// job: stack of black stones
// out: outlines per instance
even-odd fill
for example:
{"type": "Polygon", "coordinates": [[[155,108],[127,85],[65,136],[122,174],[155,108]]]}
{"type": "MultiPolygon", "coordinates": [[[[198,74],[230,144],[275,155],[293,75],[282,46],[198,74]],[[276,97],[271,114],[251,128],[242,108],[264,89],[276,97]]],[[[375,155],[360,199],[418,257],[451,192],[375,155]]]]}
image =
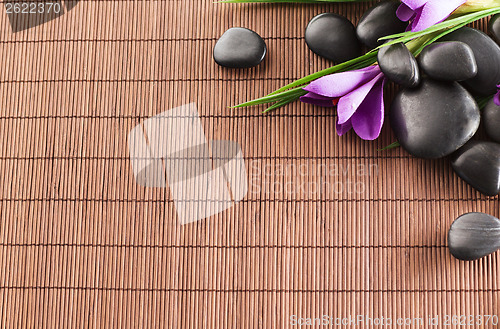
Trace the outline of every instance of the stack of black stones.
{"type": "MultiPolygon", "coordinates": [[[[411,154],[419,158],[434,159],[449,157],[453,168],[458,175],[475,189],[488,196],[497,196],[500,192],[500,107],[491,100],[482,112],[474,97],[495,95],[500,78],[500,19],[498,15],[490,19],[489,30],[491,37],[481,31],[467,27],[455,31],[423,49],[417,60],[404,44],[396,44],[381,48],[378,54],[378,64],[387,78],[402,87],[393,101],[389,116],[392,128],[401,146],[411,154]],[[483,126],[490,141],[473,139],[481,125],[483,126]]],[[[373,49],[381,45],[380,37],[404,32],[408,24],[399,20],[395,14],[400,1],[384,1],[365,12],[356,28],[346,17],[331,13],[324,13],[313,18],[306,28],[305,40],[310,49],[318,55],[336,63],[345,62],[361,55],[364,48],[373,49]]],[[[500,248],[500,220],[487,214],[471,213],[458,218],[451,227],[449,234],[450,250],[455,257],[465,260],[474,260],[485,256],[500,248]]],[[[265,43],[257,33],[243,28],[232,28],[225,33],[216,44],[213,54],[215,60],[219,65],[231,68],[247,68],[259,65],[265,57],[267,51],[265,43]]]]}

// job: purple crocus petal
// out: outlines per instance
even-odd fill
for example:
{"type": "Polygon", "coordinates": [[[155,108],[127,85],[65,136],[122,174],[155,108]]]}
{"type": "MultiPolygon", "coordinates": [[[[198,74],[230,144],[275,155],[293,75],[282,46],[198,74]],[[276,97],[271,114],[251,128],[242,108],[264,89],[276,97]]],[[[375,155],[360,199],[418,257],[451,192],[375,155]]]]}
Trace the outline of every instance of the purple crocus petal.
{"type": "Polygon", "coordinates": [[[352,129],[352,125],[351,120],[348,120],[346,123],[342,124],[336,123],[336,131],[338,135],[338,136],[342,136],[350,130],[352,129]]]}
{"type": "Polygon", "coordinates": [[[373,87],[384,77],[383,73],[379,73],[378,75],[374,77],[374,78],[345,96],[340,98],[337,109],[338,122],[341,124],[345,123],[351,118],[370,92],[373,87]]]}
{"type": "MultiPolygon", "coordinates": [[[[436,1],[434,0],[402,0],[401,2],[414,11],[424,6],[427,2],[432,1],[436,1]]],[[[441,1],[443,0],[439,0],[437,1],[441,1]]]]}
{"type": "Polygon", "coordinates": [[[415,11],[406,5],[407,4],[402,3],[398,8],[396,14],[397,16],[400,20],[405,22],[411,20],[414,16],[415,18],[415,11]]]}
{"type": "Polygon", "coordinates": [[[500,106],[500,90],[494,97],[494,103],[498,106],[500,106]]]}
{"type": "Polygon", "coordinates": [[[421,9],[417,14],[414,20],[412,31],[416,32],[424,30],[434,25],[443,21],[449,17],[456,9],[466,2],[466,0],[429,0],[421,9]]]}
{"type": "Polygon", "coordinates": [[[336,98],[341,97],[351,92],[372,79],[380,73],[380,68],[377,66],[370,66],[370,67],[359,70],[337,73],[325,76],[314,81],[303,89],[307,91],[319,95],[332,98],[336,98]]]}
{"type": "Polygon", "coordinates": [[[377,81],[376,85],[372,89],[351,119],[351,122],[354,130],[359,137],[365,140],[376,140],[379,136],[384,122],[385,108],[383,93],[385,78],[384,78],[377,81]]]}
{"type": "Polygon", "coordinates": [[[304,103],[320,106],[325,107],[334,107],[333,98],[327,97],[326,97],[309,92],[309,93],[301,97],[300,96],[300,101],[304,103]]]}

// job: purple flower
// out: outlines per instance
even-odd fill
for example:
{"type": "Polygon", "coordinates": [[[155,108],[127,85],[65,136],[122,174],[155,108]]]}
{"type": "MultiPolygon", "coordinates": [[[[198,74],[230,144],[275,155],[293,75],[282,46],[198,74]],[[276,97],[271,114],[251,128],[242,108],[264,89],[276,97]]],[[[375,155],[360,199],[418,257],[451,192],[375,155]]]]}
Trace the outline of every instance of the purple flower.
{"type": "Polygon", "coordinates": [[[342,136],[352,128],[358,136],[365,140],[373,140],[379,137],[383,124],[385,111],[383,95],[383,90],[385,82],[385,78],[378,65],[358,70],[334,74],[323,77],[316,80],[303,89],[309,92],[309,93],[300,98],[301,102],[322,106],[330,107],[337,106],[337,135],[342,136]]]}
{"type": "Polygon", "coordinates": [[[494,101],[497,106],[500,106],[500,84],[498,85],[497,86],[498,90],[499,89],[495,96],[494,97],[494,101]]]}
{"type": "Polygon", "coordinates": [[[398,18],[403,21],[411,21],[409,28],[411,31],[415,32],[424,30],[447,19],[457,8],[467,2],[467,0],[402,0],[402,3],[397,11],[398,18]]]}

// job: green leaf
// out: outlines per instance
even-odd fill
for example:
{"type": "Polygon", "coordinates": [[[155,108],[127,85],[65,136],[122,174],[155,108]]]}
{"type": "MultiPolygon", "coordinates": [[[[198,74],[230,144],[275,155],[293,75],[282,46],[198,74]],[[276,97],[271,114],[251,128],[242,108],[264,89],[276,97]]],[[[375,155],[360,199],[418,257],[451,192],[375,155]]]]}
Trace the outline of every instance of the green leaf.
{"type": "Polygon", "coordinates": [[[402,145],[397,141],[383,148],[378,150],[378,151],[382,152],[380,151],[385,151],[397,148],[398,148],[402,145]]]}
{"type": "Polygon", "coordinates": [[[485,108],[486,106],[490,101],[493,97],[493,95],[489,95],[491,96],[482,96],[476,97],[476,101],[478,105],[481,110],[485,108]]]}

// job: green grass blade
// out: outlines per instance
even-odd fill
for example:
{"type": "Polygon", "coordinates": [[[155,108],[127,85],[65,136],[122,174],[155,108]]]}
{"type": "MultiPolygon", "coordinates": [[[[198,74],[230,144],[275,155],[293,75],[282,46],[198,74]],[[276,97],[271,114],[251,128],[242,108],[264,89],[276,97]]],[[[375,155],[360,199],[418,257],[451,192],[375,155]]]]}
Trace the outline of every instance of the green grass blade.
{"type": "MultiPolygon", "coordinates": [[[[267,113],[284,106],[295,101],[299,99],[301,95],[295,95],[290,97],[289,97],[282,100],[274,104],[266,109],[263,113],[267,113]]],[[[304,95],[307,93],[305,92],[302,94],[304,95]]]]}
{"type": "Polygon", "coordinates": [[[489,96],[481,96],[476,98],[476,101],[479,106],[479,107],[481,110],[485,108],[486,106],[490,101],[493,97],[493,95],[489,96]]]}
{"type": "Polygon", "coordinates": [[[401,144],[397,141],[383,148],[378,150],[380,152],[389,150],[401,147],[401,144]]]}
{"type": "Polygon", "coordinates": [[[307,93],[301,88],[295,88],[282,92],[278,94],[271,94],[258,99],[257,99],[240,104],[231,108],[239,108],[252,106],[271,103],[280,101],[287,98],[294,97],[299,97],[307,93]]]}
{"type": "Polygon", "coordinates": [[[368,66],[373,64],[376,60],[376,52],[370,52],[362,56],[354,59],[334,66],[315,73],[297,80],[281,88],[270,94],[270,95],[277,94],[289,89],[305,85],[317,79],[330,74],[337,73],[360,68],[368,66]]]}

